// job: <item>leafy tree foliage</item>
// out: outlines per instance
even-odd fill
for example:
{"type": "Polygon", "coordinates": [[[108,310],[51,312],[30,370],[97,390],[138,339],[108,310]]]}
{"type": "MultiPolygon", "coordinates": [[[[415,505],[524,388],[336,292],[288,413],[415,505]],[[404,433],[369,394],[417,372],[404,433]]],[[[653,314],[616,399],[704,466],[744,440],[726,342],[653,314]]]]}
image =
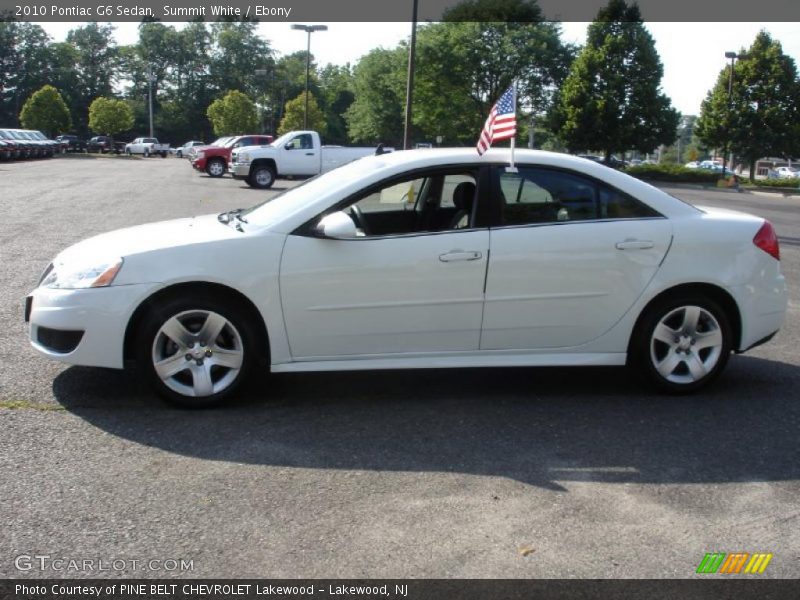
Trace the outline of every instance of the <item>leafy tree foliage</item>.
{"type": "Polygon", "coordinates": [[[24,105],[20,115],[20,121],[24,127],[41,131],[52,137],[60,133],[69,131],[71,124],[70,111],[57,89],[50,85],[46,85],[30,96],[24,105]]]}
{"type": "Polygon", "coordinates": [[[715,85],[704,100],[696,127],[697,136],[706,146],[725,149],[730,148],[750,165],[750,178],[754,178],[755,162],[764,156],[800,156],[800,85],[797,68],[792,58],[785,55],[780,44],[764,31],[760,31],[745,56],[735,64],[733,85],[729,100],[730,64],[722,70],[715,85]]]}
{"type": "Polygon", "coordinates": [[[258,116],[255,104],[248,96],[237,90],[230,90],[223,98],[215,100],[208,108],[207,115],[213,126],[214,132],[217,136],[230,135],[241,135],[255,132],[258,127],[258,116]]]}
{"type": "MultiPolygon", "coordinates": [[[[283,119],[281,121],[278,130],[278,134],[280,135],[293,130],[304,130],[305,101],[305,91],[300,95],[286,103],[283,119]]],[[[316,100],[313,95],[309,95],[308,112],[308,129],[317,131],[324,136],[326,132],[326,126],[325,117],[316,100]]]]}
{"type": "Polygon", "coordinates": [[[18,116],[26,99],[36,90],[48,82],[48,75],[50,60],[49,45],[49,37],[38,24],[9,21],[0,23],[0,122],[16,125],[18,116]]]}
{"type": "Polygon", "coordinates": [[[347,133],[347,123],[345,117],[346,112],[355,99],[353,88],[353,75],[349,64],[344,66],[337,66],[329,64],[319,70],[319,80],[322,109],[324,113],[324,119],[326,126],[326,141],[335,144],[346,144],[349,140],[347,133]]]}
{"type": "Polygon", "coordinates": [[[89,108],[89,126],[92,131],[99,134],[103,134],[111,136],[130,130],[134,123],[133,112],[131,108],[125,101],[112,98],[98,97],[91,104],[89,108]]]}
{"type": "Polygon", "coordinates": [[[633,149],[647,154],[662,144],[670,144],[675,138],[679,115],[671,106],[670,100],[660,90],[663,68],[655,48],[653,38],[645,28],[637,4],[627,5],[624,0],[611,0],[588,28],[587,43],[574,62],[564,84],[554,116],[554,123],[570,150],[602,149],[608,159],[613,153],[633,149]]]}
{"type": "Polygon", "coordinates": [[[113,36],[115,28],[109,24],[90,23],[70,31],[67,36],[67,43],[75,49],[75,62],[76,85],[72,110],[80,129],[85,129],[87,111],[96,97],[112,97],[117,76],[118,52],[113,36]]]}

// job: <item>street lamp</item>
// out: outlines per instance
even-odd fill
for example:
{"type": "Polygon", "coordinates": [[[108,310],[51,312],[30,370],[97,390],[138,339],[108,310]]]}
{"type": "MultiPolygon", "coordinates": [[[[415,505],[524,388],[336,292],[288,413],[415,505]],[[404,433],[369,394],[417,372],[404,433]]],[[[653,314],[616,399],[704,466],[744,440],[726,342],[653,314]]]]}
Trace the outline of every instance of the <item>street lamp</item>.
{"type": "Polygon", "coordinates": [[[154,136],[153,119],[153,104],[152,89],[152,85],[157,79],[149,68],[146,74],[146,78],[148,83],[148,93],[149,115],[149,135],[151,138],[154,136]]]}
{"type": "Polygon", "coordinates": [[[299,30],[307,32],[307,56],[306,73],[305,96],[304,129],[308,129],[308,117],[309,95],[310,60],[310,41],[311,33],[317,31],[327,31],[328,27],[325,25],[309,25],[293,24],[290,29],[299,30]]]}
{"type": "MultiPolygon", "coordinates": [[[[729,76],[728,97],[727,107],[728,109],[728,125],[727,138],[728,145],[730,145],[730,117],[732,101],[732,93],[734,77],[735,60],[748,58],[748,54],[741,54],[731,51],[725,52],[725,58],[731,61],[729,76]]],[[[724,156],[723,163],[722,178],[725,178],[726,159],[724,156]]],[[[731,150],[731,165],[733,163],[731,150]]]]}

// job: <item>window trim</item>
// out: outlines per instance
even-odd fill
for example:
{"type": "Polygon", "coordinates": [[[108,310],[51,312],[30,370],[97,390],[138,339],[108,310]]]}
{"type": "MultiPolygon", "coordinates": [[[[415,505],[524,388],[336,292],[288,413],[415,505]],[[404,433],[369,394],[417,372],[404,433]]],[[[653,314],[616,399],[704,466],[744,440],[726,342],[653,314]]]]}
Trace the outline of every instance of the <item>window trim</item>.
{"type": "Polygon", "coordinates": [[[535,223],[524,223],[506,224],[502,223],[503,211],[500,178],[501,170],[508,167],[508,163],[493,163],[486,166],[491,170],[489,187],[492,193],[488,201],[492,208],[492,219],[488,227],[492,230],[497,230],[513,228],[536,227],[559,225],[570,225],[584,223],[627,222],[656,220],[669,218],[648,203],[626,192],[603,180],[588,174],[571,169],[557,166],[527,163],[514,165],[518,169],[536,169],[562,173],[585,180],[594,187],[596,197],[599,202],[600,186],[603,186],[618,193],[623,194],[646,206],[656,214],[655,216],[624,218],[602,218],[584,219],[569,221],[554,221],[535,223]]]}

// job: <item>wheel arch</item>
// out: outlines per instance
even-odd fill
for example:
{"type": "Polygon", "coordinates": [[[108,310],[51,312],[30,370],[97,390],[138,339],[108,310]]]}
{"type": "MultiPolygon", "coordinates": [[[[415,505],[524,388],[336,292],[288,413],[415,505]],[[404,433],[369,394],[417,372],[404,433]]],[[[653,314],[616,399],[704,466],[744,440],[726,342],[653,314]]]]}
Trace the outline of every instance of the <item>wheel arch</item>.
{"type": "Polygon", "coordinates": [[[733,335],[732,346],[736,351],[740,348],[742,331],[741,313],[737,303],[731,294],[718,285],[707,283],[696,282],[680,284],[664,290],[652,298],[640,312],[632,329],[628,342],[627,353],[630,358],[632,346],[637,338],[638,333],[644,319],[653,306],[671,297],[691,295],[698,295],[708,297],[717,303],[725,313],[728,318],[733,335]]]}
{"type": "Polygon", "coordinates": [[[266,166],[270,167],[277,176],[277,166],[276,161],[272,158],[260,158],[253,161],[250,166],[250,175],[256,167],[262,166],[266,166]]]}
{"type": "Polygon", "coordinates": [[[258,358],[259,363],[263,365],[269,365],[270,355],[270,342],[269,337],[264,319],[257,307],[247,296],[235,289],[223,284],[201,281],[178,283],[168,286],[157,291],[142,301],[134,311],[126,326],[123,349],[123,358],[126,364],[134,361],[136,354],[136,339],[138,330],[145,316],[160,302],[174,296],[189,296],[200,293],[208,293],[237,303],[248,312],[257,329],[256,334],[263,352],[258,358]]]}

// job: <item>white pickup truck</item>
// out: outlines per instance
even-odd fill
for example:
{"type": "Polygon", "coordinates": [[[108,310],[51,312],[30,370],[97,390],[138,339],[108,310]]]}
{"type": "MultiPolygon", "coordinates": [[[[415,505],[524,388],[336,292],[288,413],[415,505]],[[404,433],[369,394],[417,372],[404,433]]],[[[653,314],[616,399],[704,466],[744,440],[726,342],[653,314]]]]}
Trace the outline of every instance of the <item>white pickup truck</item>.
{"type": "Polygon", "coordinates": [[[140,137],[125,145],[125,154],[130,155],[137,154],[141,154],[145,157],[158,154],[165,158],[168,154],[170,150],[169,144],[160,144],[156,138],[148,137],[140,137]]]}
{"type": "MultiPolygon", "coordinates": [[[[313,176],[327,171],[362,157],[376,153],[376,147],[358,147],[322,146],[319,134],[314,131],[293,131],[283,135],[268,146],[252,146],[235,149],[232,153],[229,168],[234,178],[244,180],[252,187],[265,189],[271,187],[277,178],[287,176],[313,176]]],[[[381,152],[391,152],[392,148],[383,149],[381,145],[381,152]]]]}

